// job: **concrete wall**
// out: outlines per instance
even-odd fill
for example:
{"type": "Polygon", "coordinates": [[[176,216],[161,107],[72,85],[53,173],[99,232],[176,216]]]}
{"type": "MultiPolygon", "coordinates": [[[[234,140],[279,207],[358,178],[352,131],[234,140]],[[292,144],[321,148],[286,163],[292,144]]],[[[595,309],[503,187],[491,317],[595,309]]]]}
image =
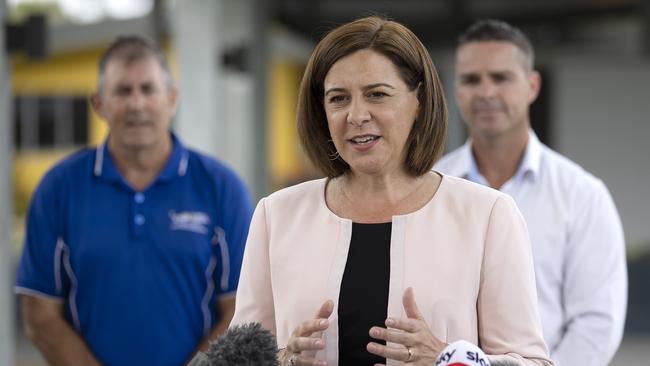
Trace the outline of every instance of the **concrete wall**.
{"type": "Polygon", "coordinates": [[[609,56],[598,57],[566,55],[553,63],[553,136],[557,149],[603,180],[609,188],[615,201],[622,219],[629,251],[644,245],[650,250],[650,61],[634,60],[609,56]]]}

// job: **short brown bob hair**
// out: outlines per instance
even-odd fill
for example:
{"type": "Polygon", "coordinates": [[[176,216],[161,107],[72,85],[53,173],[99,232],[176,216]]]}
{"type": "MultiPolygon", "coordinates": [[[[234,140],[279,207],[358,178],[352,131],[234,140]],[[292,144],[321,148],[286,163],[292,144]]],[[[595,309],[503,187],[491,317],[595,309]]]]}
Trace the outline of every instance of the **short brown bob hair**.
{"type": "Polygon", "coordinates": [[[418,88],[419,112],[406,143],[407,152],[404,164],[408,173],[418,177],[428,172],[443,152],[447,129],[447,108],[441,83],[428,51],[414,34],[402,24],[375,16],[369,16],[340,26],[331,31],[318,43],[309,60],[300,85],[297,110],[297,126],[300,139],[303,148],[314,165],[330,178],[336,177],[350,170],[350,166],[339,156],[331,139],[324,107],[324,80],[331,67],[340,59],[357,51],[367,49],[375,51],[390,59],[397,68],[403,80],[412,91],[418,88]]]}

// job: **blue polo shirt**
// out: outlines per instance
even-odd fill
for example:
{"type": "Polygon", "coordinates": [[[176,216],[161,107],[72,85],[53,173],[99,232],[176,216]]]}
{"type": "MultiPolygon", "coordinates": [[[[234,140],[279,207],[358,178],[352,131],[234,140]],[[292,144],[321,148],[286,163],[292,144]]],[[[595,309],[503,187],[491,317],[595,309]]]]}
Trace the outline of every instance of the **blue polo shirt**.
{"type": "Polygon", "coordinates": [[[182,365],[219,320],[215,305],[218,297],[231,295],[236,289],[252,208],[247,189],[234,172],[218,161],[185,148],[173,134],[173,149],[166,165],[155,181],[143,192],[135,192],[119,173],[105,143],[95,149],[85,149],[66,158],[47,173],[34,193],[28,214],[24,249],[17,273],[16,293],[64,300],[68,320],[84,339],[91,350],[104,365],[182,365]]]}

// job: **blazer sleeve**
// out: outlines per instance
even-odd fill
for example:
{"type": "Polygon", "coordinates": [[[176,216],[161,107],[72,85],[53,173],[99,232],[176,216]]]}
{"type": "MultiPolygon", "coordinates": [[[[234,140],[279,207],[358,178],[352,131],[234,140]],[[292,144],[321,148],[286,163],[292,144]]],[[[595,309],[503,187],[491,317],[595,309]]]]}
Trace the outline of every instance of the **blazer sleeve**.
{"type": "Polygon", "coordinates": [[[265,199],[261,199],[254,212],[249,230],[245,248],[237,293],[235,313],[231,322],[230,326],[253,322],[260,322],[264,328],[275,334],[276,330],[274,311],[274,303],[272,291],[270,257],[270,244],[267,221],[267,213],[265,199]]]}
{"type": "Polygon", "coordinates": [[[486,231],[478,301],[479,341],[481,347],[492,361],[503,360],[517,361],[521,365],[552,365],[547,347],[543,339],[538,308],[531,246],[525,221],[510,196],[500,195],[493,205],[486,231]]]}

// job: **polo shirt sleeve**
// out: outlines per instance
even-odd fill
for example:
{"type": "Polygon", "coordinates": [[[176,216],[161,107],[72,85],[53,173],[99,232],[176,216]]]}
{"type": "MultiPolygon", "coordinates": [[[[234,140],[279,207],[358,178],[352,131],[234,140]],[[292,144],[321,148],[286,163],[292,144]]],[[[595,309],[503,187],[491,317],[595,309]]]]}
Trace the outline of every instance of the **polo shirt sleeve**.
{"type": "Polygon", "coordinates": [[[217,238],[220,248],[220,255],[222,259],[219,263],[219,267],[215,274],[215,283],[220,284],[217,288],[217,297],[230,295],[236,291],[239,279],[243,254],[252,214],[252,206],[248,190],[244,184],[233,172],[229,172],[220,190],[219,217],[217,231],[217,238]]]}
{"type": "Polygon", "coordinates": [[[16,276],[16,293],[37,296],[41,296],[58,299],[63,299],[67,294],[69,286],[63,275],[62,260],[66,246],[61,236],[61,219],[64,215],[61,203],[62,190],[57,188],[55,174],[51,171],[43,179],[33,194],[26,221],[26,229],[24,245],[16,276]]]}

